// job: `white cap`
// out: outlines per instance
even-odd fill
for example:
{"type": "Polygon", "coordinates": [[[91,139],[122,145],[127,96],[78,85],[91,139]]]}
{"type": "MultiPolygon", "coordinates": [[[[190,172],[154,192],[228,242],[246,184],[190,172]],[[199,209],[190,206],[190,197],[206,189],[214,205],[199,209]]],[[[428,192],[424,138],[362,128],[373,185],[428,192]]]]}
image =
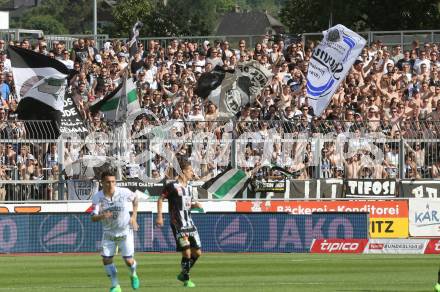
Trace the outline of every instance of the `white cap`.
{"type": "Polygon", "coordinates": [[[96,62],[101,63],[102,63],[102,58],[100,54],[96,54],[95,57],[96,62]]]}

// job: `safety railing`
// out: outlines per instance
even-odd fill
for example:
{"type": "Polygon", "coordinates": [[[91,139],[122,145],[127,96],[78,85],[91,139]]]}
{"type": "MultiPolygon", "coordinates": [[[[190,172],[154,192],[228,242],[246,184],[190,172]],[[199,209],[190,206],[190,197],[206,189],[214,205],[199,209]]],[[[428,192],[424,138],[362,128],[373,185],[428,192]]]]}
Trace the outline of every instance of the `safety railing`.
{"type": "Polygon", "coordinates": [[[69,181],[74,180],[84,181],[98,179],[103,169],[111,167],[118,170],[118,180],[137,179],[149,182],[158,182],[175,177],[179,171],[176,165],[176,158],[184,157],[192,163],[197,181],[205,181],[217,175],[229,166],[239,168],[257,177],[276,177],[280,175],[279,171],[273,170],[274,165],[290,173],[289,177],[295,179],[411,179],[415,180],[440,178],[440,121],[416,120],[392,123],[385,121],[327,121],[303,119],[299,120],[241,121],[174,121],[167,124],[146,123],[132,131],[135,127],[131,125],[115,129],[110,132],[90,133],[85,137],[70,134],[61,136],[57,139],[32,137],[31,130],[26,130],[25,125],[30,124],[32,129],[42,129],[45,122],[24,123],[19,121],[5,122],[4,134],[17,131],[18,135],[3,136],[0,130],[0,185],[6,186],[4,192],[0,186],[0,200],[65,199],[69,181]]]}
{"type": "MultiPolygon", "coordinates": [[[[358,32],[358,34],[362,36],[366,39],[369,44],[375,41],[381,41],[383,44],[388,46],[399,45],[405,50],[410,49],[413,41],[417,40],[420,44],[427,43],[436,43],[440,42],[440,30],[409,30],[407,31],[376,31],[358,32]]],[[[322,33],[303,33],[303,42],[307,43],[309,41],[316,41],[322,39],[322,33]]]]}

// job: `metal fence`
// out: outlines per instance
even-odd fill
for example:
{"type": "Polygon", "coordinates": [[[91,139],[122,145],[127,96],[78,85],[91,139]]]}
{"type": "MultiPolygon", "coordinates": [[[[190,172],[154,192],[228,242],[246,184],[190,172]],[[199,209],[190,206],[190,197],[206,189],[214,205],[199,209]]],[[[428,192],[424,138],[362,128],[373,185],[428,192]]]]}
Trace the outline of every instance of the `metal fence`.
{"type": "Polygon", "coordinates": [[[271,168],[275,165],[286,169],[294,179],[346,178],[391,179],[440,179],[440,122],[430,121],[408,121],[396,123],[381,121],[356,122],[352,121],[325,121],[304,119],[287,121],[276,120],[266,121],[212,121],[204,122],[176,121],[165,124],[147,123],[135,130],[132,125],[106,133],[91,133],[86,137],[63,135],[59,139],[35,137],[36,129],[41,133],[45,122],[29,123],[27,131],[24,123],[15,121],[6,123],[4,134],[18,131],[5,137],[0,131],[0,200],[49,200],[66,198],[66,181],[73,179],[87,180],[98,178],[104,168],[113,167],[119,170],[119,179],[146,178],[154,180],[171,179],[177,174],[176,161],[177,157],[186,157],[192,164],[198,181],[206,181],[231,165],[258,176],[278,176],[271,168]]]}
{"type": "MultiPolygon", "coordinates": [[[[380,41],[384,44],[389,46],[398,45],[405,49],[410,49],[412,41],[417,40],[421,43],[436,43],[440,42],[440,30],[411,30],[406,31],[376,31],[356,32],[362,36],[370,43],[374,41],[380,41]]],[[[265,36],[261,35],[233,35],[211,36],[186,36],[164,37],[140,37],[138,40],[146,45],[149,40],[155,40],[163,47],[167,47],[173,40],[197,42],[200,46],[206,39],[212,44],[216,40],[229,42],[232,48],[238,47],[239,40],[245,40],[248,48],[253,48],[257,42],[262,42],[265,36]]],[[[101,49],[106,41],[113,39],[108,35],[83,35],[46,35],[45,38],[50,48],[55,41],[62,41],[66,44],[66,48],[69,49],[73,47],[73,43],[80,38],[94,39],[96,42],[96,48],[101,49]]],[[[11,29],[0,30],[0,38],[7,41],[20,41],[24,39],[29,39],[33,44],[39,36],[40,37],[44,35],[43,31],[39,30],[11,29]]],[[[305,44],[310,41],[318,41],[322,39],[322,32],[306,33],[302,34],[302,40],[305,44]]],[[[120,40],[127,41],[127,38],[117,38],[120,40]]]]}
{"type": "Polygon", "coordinates": [[[31,41],[31,43],[36,43],[36,42],[38,38],[43,36],[44,34],[42,30],[38,30],[18,29],[0,29],[0,39],[7,41],[22,41],[23,39],[27,39],[31,41]]]}
{"type": "Polygon", "coordinates": [[[104,34],[96,35],[83,35],[79,34],[77,35],[46,35],[45,37],[47,44],[50,48],[54,48],[54,42],[62,42],[65,44],[65,48],[68,49],[74,48],[73,47],[74,42],[81,38],[93,39],[96,43],[96,48],[100,48],[99,49],[103,48],[105,42],[109,40],[109,36],[104,34]]]}
{"type": "MultiPolygon", "coordinates": [[[[440,30],[415,30],[411,31],[376,31],[358,32],[358,34],[365,38],[369,44],[375,41],[380,41],[384,44],[390,46],[396,45],[400,45],[404,50],[410,49],[412,41],[418,40],[421,44],[426,43],[436,43],[440,42],[440,30]]],[[[322,39],[322,33],[303,33],[303,42],[306,43],[310,41],[317,41],[322,39]]]]}

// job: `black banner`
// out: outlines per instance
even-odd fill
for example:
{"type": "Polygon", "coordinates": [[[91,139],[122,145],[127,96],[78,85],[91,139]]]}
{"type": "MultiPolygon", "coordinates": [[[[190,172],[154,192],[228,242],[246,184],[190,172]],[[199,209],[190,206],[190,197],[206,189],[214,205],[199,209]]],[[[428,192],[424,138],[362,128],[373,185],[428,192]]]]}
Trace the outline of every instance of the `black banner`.
{"type": "Polygon", "coordinates": [[[118,181],[117,180],[116,185],[120,187],[124,187],[130,189],[132,192],[139,191],[147,195],[148,196],[160,196],[164,187],[164,183],[147,183],[137,178],[132,178],[124,181],[118,181]]]}
{"type": "Polygon", "coordinates": [[[343,197],[343,179],[313,179],[311,180],[290,180],[289,198],[339,198],[343,197]]]}
{"type": "Polygon", "coordinates": [[[345,197],[374,198],[382,197],[386,198],[389,197],[393,198],[397,196],[397,184],[396,180],[387,180],[383,179],[379,180],[367,179],[344,179],[344,185],[345,197]]]}
{"type": "Polygon", "coordinates": [[[373,180],[351,179],[313,179],[311,180],[290,180],[289,198],[300,198],[304,199],[312,198],[316,199],[323,198],[391,198],[397,197],[398,187],[398,182],[395,180],[373,180]]]}
{"type": "MultiPolygon", "coordinates": [[[[91,180],[67,180],[68,194],[68,200],[91,200],[93,195],[99,190],[99,185],[97,181],[91,180]]],[[[162,192],[164,185],[163,183],[146,183],[139,179],[135,178],[122,181],[117,181],[116,185],[120,187],[125,187],[129,189],[134,192],[139,191],[143,193],[149,197],[156,196],[160,196],[162,192]]]]}
{"type": "Polygon", "coordinates": [[[83,119],[80,114],[71,96],[65,95],[63,114],[61,120],[61,125],[60,130],[62,134],[78,133],[79,135],[83,134],[88,133],[87,127],[85,125],[83,119]]]}
{"type": "Polygon", "coordinates": [[[400,185],[400,196],[408,198],[438,198],[440,193],[440,181],[434,180],[401,180],[400,185]]]}

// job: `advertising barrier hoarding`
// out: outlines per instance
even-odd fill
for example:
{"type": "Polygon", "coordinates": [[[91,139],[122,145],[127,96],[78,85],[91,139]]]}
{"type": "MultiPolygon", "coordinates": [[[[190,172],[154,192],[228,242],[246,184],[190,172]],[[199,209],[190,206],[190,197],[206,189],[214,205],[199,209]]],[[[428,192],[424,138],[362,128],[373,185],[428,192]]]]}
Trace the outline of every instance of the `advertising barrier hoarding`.
{"type": "MultiPolygon", "coordinates": [[[[311,243],[314,238],[365,238],[369,235],[366,229],[368,222],[367,214],[324,214],[306,215],[230,213],[210,213],[202,214],[194,213],[193,219],[198,228],[202,243],[203,250],[209,252],[309,252],[311,243]]],[[[37,214],[5,214],[0,217],[0,253],[71,252],[98,252],[102,233],[101,224],[91,222],[90,215],[83,213],[55,213],[47,214],[39,213],[37,214]]],[[[139,231],[135,234],[135,245],[136,251],[175,251],[175,241],[166,215],[164,228],[154,228],[155,214],[142,212],[138,214],[139,231]]]]}
{"type": "Polygon", "coordinates": [[[428,243],[428,240],[422,239],[370,239],[363,253],[372,254],[423,254],[428,243]]]}
{"type": "Polygon", "coordinates": [[[440,237],[440,199],[424,199],[420,198],[418,199],[414,198],[409,200],[409,230],[410,236],[419,237],[440,237]]]}
{"type": "Polygon", "coordinates": [[[310,252],[313,253],[362,253],[364,250],[368,242],[368,239],[314,239],[312,243],[310,252]]]}
{"type": "Polygon", "coordinates": [[[425,254],[440,254],[440,239],[430,239],[425,249],[425,254]]]}
{"type": "Polygon", "coordinates": [[[404,238],[408,237],[408,201],[404,200],[389,200],[383,201],[360,200],[356,201],[237,201],[236,212],[282,212],[301,215],[304,214],[311,214],[314,212],[370,212],[370,237],[375,238],[404,238]]]}

